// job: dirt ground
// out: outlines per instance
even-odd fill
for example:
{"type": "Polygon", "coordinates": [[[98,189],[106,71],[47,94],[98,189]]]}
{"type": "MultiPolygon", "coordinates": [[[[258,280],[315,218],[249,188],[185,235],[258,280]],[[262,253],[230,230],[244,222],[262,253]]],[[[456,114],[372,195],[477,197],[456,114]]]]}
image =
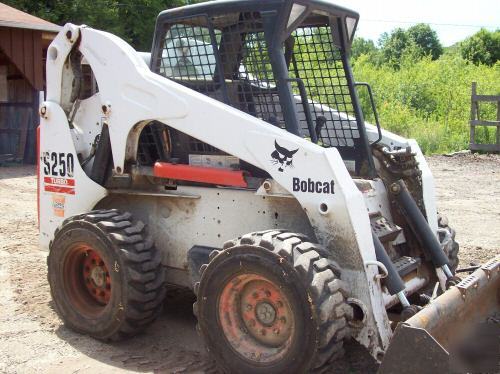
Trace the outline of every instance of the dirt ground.
{"type": "MultiPolygon", "coordinates": [[[[165,312],[144,334],[124,342],[113,344],[104,344],[85,336],[74,333],[64,327],[53,310],[46,277],[46,252],[39,250],[37,244],[36,181],[33,167],[0,167],[0,373],[121,373],[125,372],[190,373],[215,372],[213,363],[207,359],[202,345],[195,331],[195,319],[192,313],[192,298],[188,295],[172,296],[167,300],[165,312]]],[[[500,156],[463,154],[451,157],[435,156],[427,158],[436,179],[439,211],[448,216],[450,223],[457,231],[457,239],[460,243],[462,264],[482,261],[500,252],[500,156]]],[[[376,367],[371,359],[361,350],[349,345],[347,357],[337,364],[333,372],[374,372],[376,367]]]]}

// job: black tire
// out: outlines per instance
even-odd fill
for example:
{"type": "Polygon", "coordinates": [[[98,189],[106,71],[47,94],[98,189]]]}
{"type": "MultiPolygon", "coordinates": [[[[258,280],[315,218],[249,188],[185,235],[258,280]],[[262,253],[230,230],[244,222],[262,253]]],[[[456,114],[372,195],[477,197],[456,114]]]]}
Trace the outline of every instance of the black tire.
{"type": "Polygon", "coordinates": [[[48,265],[48,279],[56,311],[67,327],[101,340],[114,341],[137,334],[156,318],[160,311],[165,294],[164,270],[159,253],[154,246],[151,237],[146,235],[145,226],[141,221],[134,221],[130,213],[124,213],[113,209],[93,211],[66,219],[60,227],[56,230],[47,261],[48,265]]]}
{"type": "Polygon", "coordinates": [[[327,251],[317,244],[310,243],[304,235],[277,230],[246,234],[237,240],[225,242],[223,250],[211,252],[209,264],[201,266],[201,281],[194,286],[197,299],[193,308],[198,320],[198,331],[203,338],[209,351],[222,371],[229,373],[301,373],[322,371],[326,364],[343,355],[343,341],[348,334],[347,315],[352,312],[345,300],[345,285],[340,279],[339,269],[333,261],[327,259],[327,251]],[[243,341],[258,349],[258,356],[252,353],[252,348],[235,348],[239,343],[235,341],[230,325],[224,321],[229,318],[225,313],[221,318],[220,310],[240,311],[240,324],[248,327],[247,322],[255,323],[259,318],[257,312],[260,295],[254,289],[262,290],[264,300],[283,299],[283,303],[272,301],[266,301],[274,306],[274,321],[270,329],[278,326],[289,335],[285,343],[270,346],[260,341],[261,337],[251,327],[243,329],[243,341]],[[229,296],[243,279],[242,291],[235,296],[235,308],[226,309],[225,305],[234,305],[227,302],[227,288],[229,296]],[[253,288],[247,291],[253,277],[263,277],[272,288],[253,288]],[[291,313],[292,327],[287,327],[280,314],[283,304],[290,306],[284,310],[291,313]],[[255,308],[243,309],[243,304],[249,308],[244,295],[251,293],[256,300],[255,308]],[[255,319],[248,319],[247,310],[255,311],[255,319]],[[275,297],[276,289],[280,295],[275,297]]]}
{"type": "MultiPolygon", "coordinates": [[[[449,226],[448,220],[446,216],[438,214],[438,224],[439,228],[447,230],[449,232],[451,239],[449,244],[445,248],[449,260],[450,268],[453,274],[454,274],[459,264],[459,243],[455,242],[455,237],[456,233],[454,229],[449,226]]],[[[442,241],[445,235],[442,233],[439,234],[440,241],[442,241]]]]}

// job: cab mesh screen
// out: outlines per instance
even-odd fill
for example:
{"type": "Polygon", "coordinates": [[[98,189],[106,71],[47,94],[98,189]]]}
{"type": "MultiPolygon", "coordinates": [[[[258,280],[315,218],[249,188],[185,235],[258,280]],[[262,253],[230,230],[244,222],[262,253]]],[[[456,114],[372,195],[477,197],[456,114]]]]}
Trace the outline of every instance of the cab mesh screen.
{"type": "Polygon", "coordinates": [[[259,12],[237,14],[235,23],[214,30],[212,36],[206,19],[199,18],[188,23],[173,24],[167,31],[160,60],[160,74],[213,98],[273,124],[284,128],[283,116],[276,88],[276,84],[269,58],[268,51],[259,12]],[[200,27],[200,23],[206,23],[208,27],[200,27]]]}
{"type": "MultiPolygon", "coordinates": [[[[292,77],[299,78],[303,81],[308,97],[308,104],[312,119],[314,129],[318,136],[318,144],[323,146],[348,147],[353,147],[356,138],[360,138],[348,83],[340,49],[335,46],[333,42],[330,27],[324,26],[322,27],[300,27],[293,33],[294,45],[292,60],[289,70],[292,77]]],[[[305,109],[301,102],[298,89],[294,88],[295,97],[300,103],[297,107],[302,131],[310,137],[309,130],[304,111],[305,109]]]]}
{"type": "MultiPolygon", "coordinates": [[[[179,83],[279,127],[285,128],[283,109],[280,102],[261,18],[259,12],[248,12],[226,16],[233,21],[224,26],[212,27],[208,17],[199,17],[168,25],[159,62],[159,73],[179,83]]],[[[311,138],[310,128],[317,134],[318,144],[325,147],[354,148],[360,136],[351,99],[351,94],[344,67],[341,50],[334,45],[330,26],[298,27],[292,34],[293,43],[283,47],[283,53],[291,55],[288,68],[291,85],[301,132],[304,137],[311,138]],[[308,102],[302,102],[296,80],[301,80],[305,87],[308,102]],[[310,113],[309,124],[306,115],[306,107],[310,113]]],[[[193,139],[192,144],[193,152],[205,153],[219,151],[214,148],[193,139]]]]}

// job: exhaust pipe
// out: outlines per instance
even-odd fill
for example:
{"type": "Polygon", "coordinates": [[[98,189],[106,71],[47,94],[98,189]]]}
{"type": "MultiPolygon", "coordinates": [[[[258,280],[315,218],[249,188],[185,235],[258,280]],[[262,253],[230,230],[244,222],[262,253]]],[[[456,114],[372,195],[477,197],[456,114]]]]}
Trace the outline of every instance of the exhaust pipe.
{"type": "Polygon", "coordinates": [[[415,374],[440,372],[445,373],[452,371],[465,372],[496,372],[498,363],[498,320],[496,326],[483,328],[479,334],[476,328],[489,317],[496,316],[500,313],[500,255],[479,268],[458,284],[453,286],[415,315],[404,322],[398,324],[388,349],[378,370],[379,374],[401,373],[401,364],[404,363],[405,373],[415,374]],[[458,352],[465,346],[472,347],[482,343],[479,354],[492,356],[487,359],[482,358],[474,363],[483,367],[456,367],[463,364],[463,360],[458,352]],[[492,345],[485,348],[484,341],[492,345]]]}

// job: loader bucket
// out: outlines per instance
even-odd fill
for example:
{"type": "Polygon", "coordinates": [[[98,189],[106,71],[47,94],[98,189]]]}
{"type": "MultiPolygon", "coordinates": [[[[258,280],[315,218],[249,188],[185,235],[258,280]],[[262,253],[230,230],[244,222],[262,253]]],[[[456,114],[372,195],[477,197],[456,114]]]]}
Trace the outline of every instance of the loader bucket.
{"type": "Polygon", "coordinates": [[[408,320],[398,325],[378,371],[379,374],[398,373],[439,373],[462,372],[497,372],[498,366],[499,343],[500,287],[500,255],[483,265],[456,285],[449,289],[408,320]]]}

